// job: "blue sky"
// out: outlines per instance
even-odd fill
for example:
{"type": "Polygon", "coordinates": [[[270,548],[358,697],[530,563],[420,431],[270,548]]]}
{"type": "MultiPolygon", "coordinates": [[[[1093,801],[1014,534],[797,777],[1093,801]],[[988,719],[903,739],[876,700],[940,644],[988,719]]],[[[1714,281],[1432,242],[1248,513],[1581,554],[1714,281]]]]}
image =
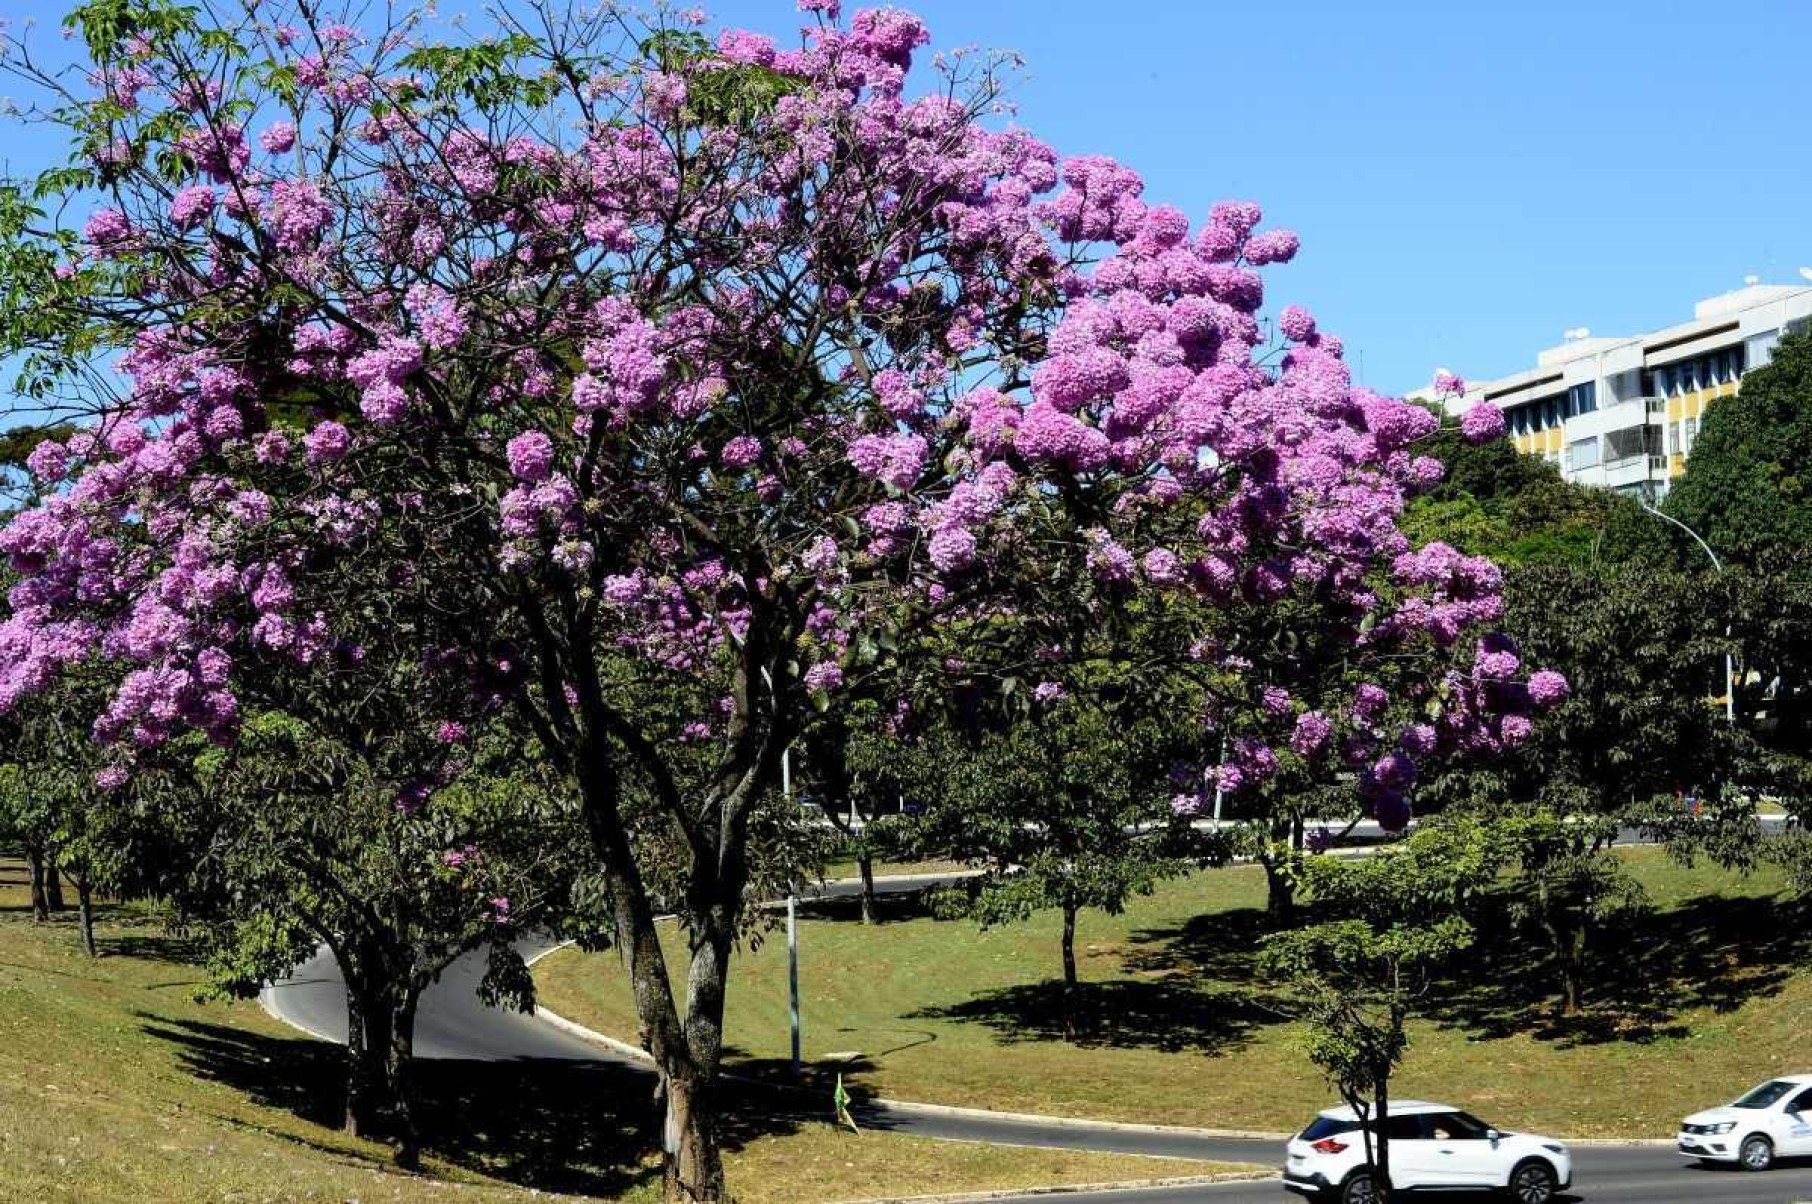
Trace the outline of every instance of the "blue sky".
{"type": "MultiPolygon", "coordinates": [[[[1812,260],[1812,128],[1803,106],[1812,84],[1812,6],[1800,0],[1728,0],[1716,5],[1637,4],[1623,0],[1523,0],[1509,5],[1427,0],[1299,0],[1286,4],[1169,0],[1116,4],[1073,0],[905,0],[931,25],[935,46],[1006,46],[1025,53],[1029,74],[1016,93],[1023,123],[1065,153],[1112,153],[1146,175],[1149,198],[1177,204],[1199,219],[1219,197],[1253,198],[1305,240],[1296,263],[1270,272],[1272,303],[1301,302],[1345,340],[1366,384],[1397,393],[1425,384],[1436,365],[1484,378],[1525,367],[1567,327],[1589,326],[1595,334],[1633,333],[1686,319],[1694,299],[1739,286],[1745,274],[1788,283],[1812,260]]],[[[722,20],[785,36],[799,25],[791,0],[724,0],[709,7],[722,20]]],[[[53,23],[61,5],[21,0],[7,14],[53,23]]],[[[1,152],[18,168],[40,148],[18,144],[1,152]]]]}
{"type": "MultiPolygon", "coordinates": [[[[1271,301],[1303,303],[1346,341],[1366,383],[1397,393],[1426,384],[1436,365],[1484,378],[1524,368],[1569,327],[1628,334],[1688,319],[1693,300],[1739,286],[1748,273],[1787,282],[1812,261],[1812,126],[1804,112],[1812,86],[1812,5],[1800,0],[1733,0],[1711,5],[1588,0],[1292,0],[1288,3],[1164,0],[1114,4],[1063,0],[901,0],[928,21],[935,45],[1006,46],[1024,52],[1030,77],[1018,93],[1023,123],[1066,153],[1109,152],[1145,174],[1148,194],[1201,217],[1216,198],[1252,198],[1305,240],[1296,262],[1271,272],[1271,301]]],[[[791,29],[787,0],[726,0],[711,7],[720,18],[772,32],[791,29]]]]}

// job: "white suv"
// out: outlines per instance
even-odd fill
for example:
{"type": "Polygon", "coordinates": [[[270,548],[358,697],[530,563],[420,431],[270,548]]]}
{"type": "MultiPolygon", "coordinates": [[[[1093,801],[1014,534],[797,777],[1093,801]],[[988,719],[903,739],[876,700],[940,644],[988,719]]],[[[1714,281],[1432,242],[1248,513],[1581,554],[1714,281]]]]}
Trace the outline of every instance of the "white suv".
{"type": "MultiPolygon", "coordinates": [[[[1552,1138],[1498,1131],[1468,1114],[1445,1105],[1418,1101],[1393,1101],[1383,1126],[1388,1137],[1391,1178],[1396,1189],[1504,1191],[1519,1204],[1548,1204],[1559,1190],[1571,1186],[1572,1164],[1567,1146],[1552,1138]]],[[[1360,1121],[1350,1107],[1325,1110],[1288,1145],[1283,1181],[1287,1190],[1349,1204],[1369,1204],[1375,1197],[1360,1121]]]]}
{"type": "Polygon", "coordinates": [[[1748,1170],[1766,1170],[1777,1157],[1812,1156],[1812,1074],[1782,1076],[1763,1083],[1732,1103],[1686,1117],[1676,1138],[1679,1153],[1706,1161],[1735,1162],[1748,1170]]]}

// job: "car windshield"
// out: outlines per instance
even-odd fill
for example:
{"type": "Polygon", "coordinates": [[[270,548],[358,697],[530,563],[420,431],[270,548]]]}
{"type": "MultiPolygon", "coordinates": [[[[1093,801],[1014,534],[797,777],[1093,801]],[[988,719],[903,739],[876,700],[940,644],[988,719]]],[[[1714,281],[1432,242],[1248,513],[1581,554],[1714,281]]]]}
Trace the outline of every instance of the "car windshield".
{"type": "Polygon", "coordinates": [[[1776,1080],[1762,1084],[1732,1103],[1732,1107],[1748,1109],[1765,1109],[1778,1101],[1796,1086],[1792,1081],[1776,1080]]]}

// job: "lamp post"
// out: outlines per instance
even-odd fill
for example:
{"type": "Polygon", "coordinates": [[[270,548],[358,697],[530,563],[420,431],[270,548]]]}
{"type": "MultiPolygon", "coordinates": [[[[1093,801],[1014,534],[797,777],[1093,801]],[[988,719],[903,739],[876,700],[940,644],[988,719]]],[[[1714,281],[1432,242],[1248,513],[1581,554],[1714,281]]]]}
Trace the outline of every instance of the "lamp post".
{"type": "MultiPolygon", "coordinates": [[[[792,1068],[796,1075],[801,1070],[801,1023],[798,976],[798,940],[796,906],[796,894],[790,891],[787,900],[787,937],[789,976],[789,991],[792,1068]]],[[[783,794],[790,803],[793,798],[789,749],[783,750],[781,761],[783,794]]]]}
{"type": "MultiPolygon", "coordinates": [[[[1705,553],[1711,561],[1716,572],[1720,575],[1725,571],[1722,562],[1706,541],[1693,529],[1681,521],[1650,505],[1647,500],[1638,498],[1639,503],[1644,511],[1671,524],[1688,535],[1705,553]]],[[[1732,653],[1727,649],[1725,656],[1725,710],[1727,722],[1734,726],[1736,719],[1734,664],[1732,653]]],[[[1725,631],[1726,639],[1730,637],[1731,631],[1727,624],[1725,631]]]]}

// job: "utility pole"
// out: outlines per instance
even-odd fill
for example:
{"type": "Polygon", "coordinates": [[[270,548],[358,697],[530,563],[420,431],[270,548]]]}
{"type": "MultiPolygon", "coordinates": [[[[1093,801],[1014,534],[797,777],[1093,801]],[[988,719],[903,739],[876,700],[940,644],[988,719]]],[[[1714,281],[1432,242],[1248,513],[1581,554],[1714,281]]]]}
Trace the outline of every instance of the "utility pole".
{"type": "MultiPolygon", "coordinates": [[[[789,1002],[791,1037],[791,1064],[796,1075],[802,1068],[801,1043],[801,1022],[798,971],[798,939],[796,905],[796,894],[790,891],[787,900],[787,938],[789,973],[789,1002]]],[[[789,748],[783,751],[781,762],[783,794],[789,802],[793,801],[789,748]]]]}
{"type": "Polygon", "coordinates": [[[799,997],[796,898],[789,894],[787,907],[791,1041],[791,1061],[794,1072],[799,1073],[802,1065],[800,1001],[799,997]]]}

